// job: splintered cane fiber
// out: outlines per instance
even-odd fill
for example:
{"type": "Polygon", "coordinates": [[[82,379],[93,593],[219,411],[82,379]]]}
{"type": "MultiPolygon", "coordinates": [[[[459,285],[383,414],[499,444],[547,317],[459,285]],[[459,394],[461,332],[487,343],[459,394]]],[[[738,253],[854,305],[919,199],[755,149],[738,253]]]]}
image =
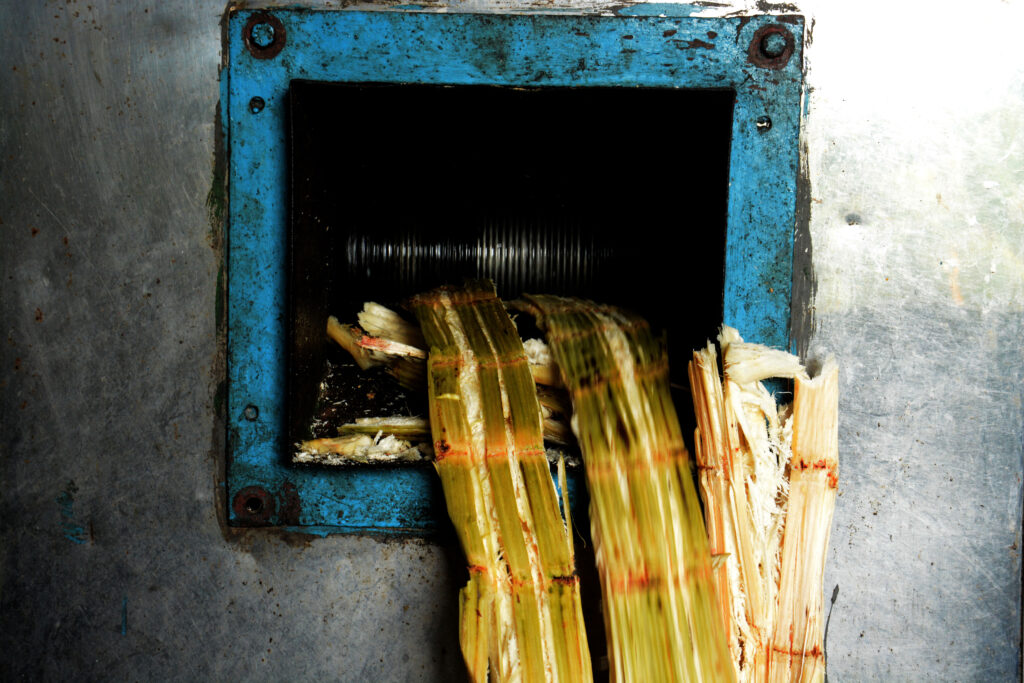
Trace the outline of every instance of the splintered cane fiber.
{"type": "Polygon", "coordinates": [[[443,288],[415,297],[412,302],[429,348],[428,373],[430,420],[436,455],[435,467],[441,479],[448,510],[467,558],[470,580],[460,593],[460,643],[472,681],[592,681],[592,676],[567,510],[563,521],[543,444],[540,407],[522,343],[491,282],[474,282],[461,289],[443,288]]]}
{"type": "Polygon", "coordinates": [[[523,307],[534,315],[548,335],[548,342],[572,397],[575,430],[583,455],[590,498],[590,517],[603,598],[612,681],[734,681],[723,622],[716,605],[707,536],[684,442],[670,394],[667,357],[663,342],[653,336],[646,321],[616,309],[578,300],[547,296],[529,296],[523,307]]]}

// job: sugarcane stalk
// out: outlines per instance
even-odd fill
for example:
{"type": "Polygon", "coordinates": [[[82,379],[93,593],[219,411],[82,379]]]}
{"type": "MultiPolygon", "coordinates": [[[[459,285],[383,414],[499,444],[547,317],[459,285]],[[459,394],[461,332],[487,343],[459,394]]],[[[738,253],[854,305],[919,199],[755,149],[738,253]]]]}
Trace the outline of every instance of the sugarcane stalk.
{"type": "Polygon", "coordinates": [[[558,445],[565,446],[574,445],[576,441],[569,424],[572,412],[570,399],[564,391],[537,384],[536,390],[542,413],[542,424],[544,439],[558,445]]]}
{"type": "Polygon", "coordinates": [[[294,463],[337,466],[359,464],[386,464],[427,462],[432,452],[428,444],[414,444],[407,440],[378,431],[373,435],[362,433],[351,433],[338,436],[301,441],[293,458],[294,463]]]}
{"type": "Polygon", "coordinates": [[[426,343],[418,326],[405,320],[396,312],[375,302],[365,302],[362,311],[357,315],[358,325],[370,335],[421,349],[426,348],[426,343]]]}
{"type": "Polygon", "coordinates": [[[811,682],[824,680],[825,664],[822,638],[823,616],[822,582],[838,482],[838,367],[832,360],[826,362],[819,376],[813,379],[799,378],[795,380],[789,502],[783,546],[777,617],[772,642],[771,681],[811,682]]]}
{"type": "MultiPolygon", "coordinates": [[[[365,332],[357,326],[341,324],[334,316],[329,316],[327,324],[327,335],[348,352],[363,370],[380,365],[385,366],[388,373],[395,377],[402,386],[411,389],[421,389],[424,383],[424,364],[427,354],[425,350],[394,339],[372,335],[365,332]]],[[[375,329],[387,333],[392,333],[406,340],[414,339],[413,335],[403,328],[394,326],[390,328],[378,325],[375,329]]],[[[380,305],[374,305],[379,309],[391,312],[380,305]]],[[[378,310],[378,318],[382,315],[378,310]]]]}
{"type": "Polygon", "coordinates": [[[382,433],[415,441],[426,441],[430,435],[430,426],[426,419],[421,417],[393,416],[384,417],[357,418],[354,423],[347,423],[338,427],[338,433],[343,434],[373,434],[382,433]]]}
{"type": "Polygon", "coordinates": [[[342,324],[335,316],[329,316],[327,323],[326,332],[329,337],[350,354],[361,369],[366,370],[380,364],[380,360],[373,357],[369,349],[362,347],[359,343],[363,333],[356,327],[342,324]]]}
{"type": "Polygon", "coordinates": [[[717,600],[721,620],[726,630],[729,647],[739,680],[744,680],[739,663],[742,657],[740,633],[749,630],[744,609],[744,591],[740,588],[734,525],[734,506],[731,500],[732,451],[725,442],[727,435],[724,399],[717,366],[717,356],[713,345],[709,344],[706,349],[694,352],[689,368],[691,391],[698,422],[694,437],[695,455],[700,474],[699,479],[700,493],[704,502],[705,517],[711,555],[724,558],[714,570],[717,600]]]}
{"type": "MultiPolygon", "coordinates": [[[[365,302],[363,310],[357,315],[360,326],[342,324],[334,315],[328,318],[327,335],[350,354],[362,370],[381,365],[404,387],[415,390],[421,390],[425,383],[426,360],[425,341],[419,328],[403,319],[398,313],[374,302],[365,302]]],[[[525,342],[530,371],[537,386],[561,387],[557,369],[543,340],[532,339],[525,342]]],[[[552,425],[552,435],[557,439],[565,435],[558,425],[552,425]]]]}
{"type": "Polygon", "coordinates": [[[529,296],[524,306],[547,332],[547,340],[572,399],[574,430],[582,450],[590,499],[590,516],[603,600],[612,681],[734,681],[722,617],[717,610],[708,541],[686,451],[669,390],[667,357],[663,344],[652,335],[646,322],[615,309],[581,301],[547,296],[529,296]]]}
{"type": "Polygon", "coordinates": [[[808,487],[808,478],[828,476],[804,472],[796,458],[796,429],[818,436],[818,429],[834,429],[836,407],[810,401],[820,380],[810,380],[796,356],[743,341],[734,329],[724,326],[719,338],[723,358],[724,380],[720,378],[714,345],[695,352],[688,371],[697,422],[695,442],[712,551],[725,556],[724,566],[715,571],[722,620],[726,623],[733,662],[739,680],[756,682],[822,679],[825,665],[820,655],[820,627],[814,640],[821,610],[821,577],[811,578],[807,566],[822,571],[831,517],[829,494],[816,483],[808,487]],[[805,398],[781,410],[761,381],[770,377],[792,378],[805,398]]]}
{"type": "Polygon", "coordinates": [[[412,305],[431,350],[428,361],[428,386],[431,430],[435,445],[435,467],[441,479],[446,503],[470,569],[470,580],[460,593],[460,644],[470,677],[475,681],[590,681],[592,676],[569,525],[562,517],[543,444],[539,403],[521,340],[490,283],[474,283],[461,290],[441,289],[413,298],[412,305]]]}
{"type": "Polygon", "coordinates": [[[533,378],[536,385],[561,389],[562,385],[558,368],[546,343],[540,339],[528,339],[524,341],[524,345],[533,378]]]}
{"type": "Polygon", "coordinates": [[[713,552],[727,555],[724,566],[716,572],[717,593],[729,635],[730,651],[740,681],[762,680],[767,664],[777,591],[778,553],[786,492],[785,461],[781,459],[780,424],[774,400],[757,381],[744,384],[733,381],[728,371],[733,367],[746,379],[745,371],[758,372],[735,363],[732,352],[740,343],[730,343],[731,329],[726,327],[722,341],[727,372],[724,384],[720,379],[714,346],[695,352],[690,367],[690,380],[697,422],[694,439],[701,476],[701,489],[713,552]]]}

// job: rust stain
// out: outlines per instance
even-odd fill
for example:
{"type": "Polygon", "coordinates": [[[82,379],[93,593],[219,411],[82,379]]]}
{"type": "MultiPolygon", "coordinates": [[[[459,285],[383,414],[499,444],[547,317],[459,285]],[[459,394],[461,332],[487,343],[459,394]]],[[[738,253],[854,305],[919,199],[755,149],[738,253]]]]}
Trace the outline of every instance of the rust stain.
{"type": "Polygon", "coordinates": [[[238,492],[233,501],[232,507],[237,517],[244,523],[250,525],[268,525],[274,512],[274,500],[267,491],[259,487],[247,487],[238,492]]]}
{"type": "Polygon", "coordinates": [[[35,321],[38,322],[42,322],[43,318],[44,318],[43,313],[40,308],[37,307],[35,311],[35,321]]]}
{"type": "Polygon", "coordinates": [[[296,526],[300,524],[301,512],[301,501],[296,486],[291,482],[285,482],[282,487],[280,495],[281,506],[279,514],[279,523],[288,526],[296,526]]]}
{"type": "Polygon", "coordinates": [[[795,40],[791,32],[784,26],[780,24],[769,24],[758,29],[755,33],[748,48],[748,62],[762,68],[775,70],[784,68],[795,51],[795,40]],[[784,46],[778,55],[768,55],[763,52],[764,41],[771,35],[780,36],[784,42],[784,46]]]}
{"type": "Polygon", "coordinates": [[[737,27],[737,31],[735,43],[738,44],[740,35],[743,29],[746,25],[753,18],[750,16],[744,16],[740,18],[737,27]]]}
{"type": "Polygon", "coordinates": [[[715,46],[711,43],[697,39],[689,41],[681,40],[675,40],[672,42],[676,43],[676,47],[681,50],[698,49],[707,49],[712,50],[715,46]]]}

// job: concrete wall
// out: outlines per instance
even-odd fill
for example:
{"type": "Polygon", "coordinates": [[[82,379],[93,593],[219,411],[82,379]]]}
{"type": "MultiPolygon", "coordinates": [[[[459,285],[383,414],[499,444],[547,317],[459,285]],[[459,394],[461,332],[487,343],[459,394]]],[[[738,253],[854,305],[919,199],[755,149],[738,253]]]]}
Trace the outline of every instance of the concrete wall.
{"type": "MultiPolygon", "coordinates": [[[[222,230],[206,201],[213,182],[222,2],[73,1],[3,5],[0,47],[0,314],[5,338],[0,345],[0,676],[29,678],[449,680],[459,672],[452,548],[429,543],[349,537],[318,538],[228,529],[223,524],[223,427],[217,417],[224,369],[218,330],[222,230]]],[[[840,495],[825,581],[827,598],[839,586],[828,635],[829,676],[834,680],[1010,680],[1019,676],[1024,262],[1024,66],[1015,31],[1024,19],[1023,7],[993,0],[973,3],[802,2],[796,10],[810,17],[805,138],[807,223],[800,241],[809,264],[796,278],[812,290],[800,345],[836,354],[842,366],[840,495]]],[[[771,9],[763,3],[732,3],[705,13],[771,9]]],[[[510,3],[473,0],[450,9],[502,9],[510,3]]],[[[554,4],[583,11],[611,10],[589,1],[554,4]]]]}

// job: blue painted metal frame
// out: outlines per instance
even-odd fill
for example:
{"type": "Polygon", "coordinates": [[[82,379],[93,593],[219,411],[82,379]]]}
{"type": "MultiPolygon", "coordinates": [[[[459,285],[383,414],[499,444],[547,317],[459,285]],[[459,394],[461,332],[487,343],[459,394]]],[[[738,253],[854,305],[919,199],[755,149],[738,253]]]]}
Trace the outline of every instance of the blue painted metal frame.
{"type": "MultiPolygon", "coordinates": [[[[228,67],[223,74],[222,111],[226,121],[229,159],[228,293],[229,451],[227,479],[230,522],[250,524],[254,515],[267,524],[295,526],[312,533],[352,532],[423,533],[438,524],[430,503],[433,473],[430,469],[349,469],[338,471],[293,468],[286,463],[281,451],[285,403],[286,154],[284,99],[291,79],[360,82],[402,82],[550,87],[600,86],[729,89],[735,92],[727,224],[724,319],[752,340],[788,348],[802,75],[803,19],[798,17],[693,18],[688,5],[638,5],[611,16],[552,14],[450,14],[417,12],[274,9],[272,14],[286,30],[285,48],[275,58],[256,59],[246,47],[242,34],[254,11],[234,11],[228,20],[228,67]],[[757,32],[772,26],[793,36],[793,55],[781,68],[754,64],[747,52],[757,32]],[[250,106],[253,97],[263,98],[264,108],[250,106]]],[[[671,123],[649,132],[652,137],[671,130],[671,123]]],[[[671,131],[677,141],[694,131],[671,131]]],[[[622,133],[636,134],[640,121],[622,133]]]]}

